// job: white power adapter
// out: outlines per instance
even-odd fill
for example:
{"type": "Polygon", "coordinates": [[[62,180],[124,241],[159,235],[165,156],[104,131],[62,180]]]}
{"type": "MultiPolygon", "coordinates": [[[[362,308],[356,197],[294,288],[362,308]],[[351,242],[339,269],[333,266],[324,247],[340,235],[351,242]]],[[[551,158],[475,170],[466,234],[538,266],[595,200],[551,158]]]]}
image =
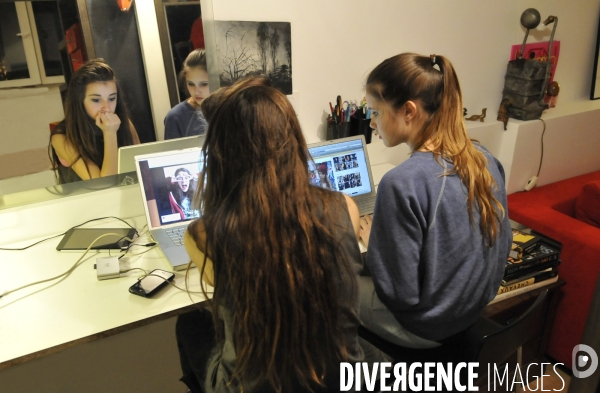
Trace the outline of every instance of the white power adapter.
{"type": "Polygon", "coordinates": [[[119,261],[117,257],[98,257],[96,260],[96,264],[97,276],[98,280],[102,280],[116,278],[120,278],[120,266],[119,261]]]}
{"type": "Polygon", "coordinates": [[[533,187],[534,188],[537,182],[538,178],[537,176],[533,176],[533,177],[529,179],[527,183],[524,187],[525,192],[526,191],[530,191],[533,187]]]}

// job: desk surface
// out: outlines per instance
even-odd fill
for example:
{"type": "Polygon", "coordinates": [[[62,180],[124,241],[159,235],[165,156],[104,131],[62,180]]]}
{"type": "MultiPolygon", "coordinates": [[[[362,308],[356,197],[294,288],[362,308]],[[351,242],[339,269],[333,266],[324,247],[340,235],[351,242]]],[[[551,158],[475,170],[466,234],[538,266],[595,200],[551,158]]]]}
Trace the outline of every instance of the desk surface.
{"type": "MultiPolygon", "coordinates": [[[[0,298],[0,369],[63,350],[73,345],[98,339],[176,315],[186,311],[206,300],[201,294],[190,294],[168,286],[150,300],[129,293],[128,289],[143,272],[134,270],[117,279],[97,280],[94,264],[97,257],[108,254],[88,253],[80,265],[68,277],[29,287],[0,298]]],[[[63,198],[0,211],[0,247],[22,247],[63,232],[73,226],[98,217],[112,216],[125,218],[139,231],[146,223],[138,184],[63,198]]],[[[55,251],[61,236],[23,251],[0,251],[0,293],[34,282],[56,276],[69,270],[83,253],[55,251]]],[[[138,257],[131,256],[127,262],[130,268],[136,267],[149,271],[155,268],[171,270],[168,262],[160,250],[156,248],[138,257]]],[[[377,186],[381,178],[394,165],[382,164],[372,167],[374,182],[377,186]]],[[[200,278],[196,268],[189,270],[189,291],[200,291],[200,278]]],[[[185,287],[185,271],[177,274],[174,283],[180,287],[185,287]]],[[[122,226],[115,219],[101,223],[106,227],[122,226]]],[[[133,247],[132,254],[144,251],[144,247],[133,247]]]]}
{"type": "MultiPolygon", "coordinates": [[[[75,344],[95,340],[184,312],[206,299],[200,294],[188,294],[171,286],[164,288],[154,297],[149,299],[131,294],[127,290],[143,272],[136,270],[126,273],[122,278],[98,281],[94,267],[97,256],[108,256],[106,252],[89,252],[80,264],[68,277],[37,285],[7,295],[0,299],[0,369],[64,349],[75,344]]],[[[0,251],[0,291],[10,290],[30,283],[59,275],[73,266],[83,253],[75,252],[60,252],[55,249],[61,238],[58,237],[24,251],[0,251]]],[[[138,267],[149,271],[155,268],[170,270],[170,266],[158,247],[146,253],[121,259],[129,268],[138,267]]],[[[189,291],[200,291],[198,270],[194,267],[189,270],[189,291]]],[[[185,270],[177,274],[173,283],[185,289],[185,270]]],[[[130,252],[134,254],[143,252],[145,247],[133,247],[130,252]]],[[[144,217],[140,217],[137,222],[145,222],[144,217]]],[[[27,240],[24,244],[30,244],[35,241],[27,240]]]]}

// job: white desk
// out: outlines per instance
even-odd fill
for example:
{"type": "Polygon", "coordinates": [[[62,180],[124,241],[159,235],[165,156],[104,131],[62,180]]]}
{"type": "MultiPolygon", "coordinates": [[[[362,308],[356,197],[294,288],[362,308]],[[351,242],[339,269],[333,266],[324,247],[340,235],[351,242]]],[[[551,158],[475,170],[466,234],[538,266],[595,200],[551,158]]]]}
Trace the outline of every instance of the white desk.
{"type": "MultiPolygon", "coordinates": [[[[86,256],[81,265],[65,278],[27,288],[0,298],[0,370],[38,357],[57,352],[78,343],[88,342],[175,315],[196,303],[201,303],[205,298],[199,294],[188,294],[170,286],[165,288],[153,298],[147,299],[129,293],[128,289],[143,272],[134,270],[122,278],[98,281],[93,266],[97,256],[106,256],[107,253],[90,252],[86,256]]],[[[10,244],[2,243],[2,248],[27,245],[51,235],[60,233],[72,226],[90,219],[108,215],[124,217],[139,230],[145,225],[145,217],[138,215],[141,204],[138,185],[134,185],[40,204],[0,212],[0,239],[13,238],[27,239],[10,244]],[[40,214],[36,219],[29,219],[32,212],[40,214]],[[135,217],[127,217],[125,210],[133,213],[135,217]],[[57,225],[56,216],[63,217],[57,225]],[[33,233],[35,237],[28,237],[26,233],[33,233]]],[[[55,249],[61,236],[23,251],[0,251],[0,292],[61,274],[69,269],[83,253],[75,252],[60,252],[55,249]]],[[[157,268],[171,270],[161,251],[156,248],[142,255],[129,257],[127,264],[131,267],[139,267],[148,271],[157,268]]],[[[189,291],[200,291],[199,274],[194,267],[189,274],[189,291]]],[[[105,220],[102,225],[112,227],[125,225],[117,220],[105,220]]],[[[174,283],[185,288],[183,272],[177,274],[174,283]]],[[[144,251],[145,247],[133,247],[130,252],[136,254],[144,251]]]]}
{"type": "MultiPolygon", "coordinates": [[[[132,270],[125,278],[98,281],[93,267],[97,253],[86,256],[85,262],[66,278],[28,288],[0,298],[0,391],[39,391],[52,392],[75,391],[137,391],[154,392],[173,391],[173,387],[183,386],[177,380],[179,375],[173,316],[195,307],[187,294],[171,287],[164,288],[155,298],[147,299],[130,294],[128,290],[141,272],[132,270]],[[113,389],[109,388],[111,381],[115,384],[113,389]]],[[[62,232],[87,220],[105,216],[122,217],[140,230],[146,223],[138,184],[0,210],[0,247],[20,247],[62,232]]],[[[0,292],[57,275],[69,269],[82,254],[57,252],[55,248],[59,241],[59,237],[23,251],[0,251],[0,292]]],[[[130,260],[130,267],[169,269],[169,265],[158,249],[130,260]]],[[[386,171],[394,167],[390,164],[374,165],[372,171],[376,186],[386,171]]],[[[199,291],[199,274],[195,268],[190,273],[190,291],[199,291]]],[[[119,220],[102,222],[104,226],[122,226],[119,220]]],[[[178,286],[184,287],[182,275],[177,273],[175,281],[178,286]]],[[[203,302],[202,295],[192,295],[193,302],[203,302]]],[[[142,252],[144,247],[133,247],[132,253],[142,252]]]]}

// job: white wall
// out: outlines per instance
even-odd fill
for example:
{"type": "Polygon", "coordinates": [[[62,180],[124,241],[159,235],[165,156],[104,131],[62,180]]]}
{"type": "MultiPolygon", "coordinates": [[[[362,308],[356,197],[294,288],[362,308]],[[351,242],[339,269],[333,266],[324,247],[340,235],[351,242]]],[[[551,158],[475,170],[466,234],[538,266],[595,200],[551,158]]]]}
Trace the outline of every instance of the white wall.
{"type": "MultiPolygon", "coordinates": [[[[599,115],[600,101],[589,101],[600,8],[600,0],[582,0],[575,2],[548,0],[485,2],[474,0],[449,1],[443,0],[408,1],[390,0],[367,1],[263,0],[250,2],[242,0],[215,0],[213,4],[214,20],[246,20],[289,21],[292,25],[294,102],[308,142],[322,139],[329,103],[339,94],[345,99],[362,99],[363,85],[369,71],[386,58],[402,52],[411,51],[427,55],[434,53],[446,56],[453,62],[461,81],[464,103],[470,114],[481,113],[482,108],[488,108],[485,123],[467,122],[469,134],[480,141],[501,160],[506,169],[508,192],[520,191],[529,178],[537,173],[541,151],[541,121],[521,122],[511,120],[508,132],[496,120],[511,45],[522,43],[525,31],[519,22],[522,11],[530,7],[536,8],[544,19],[551,14],[559,18],[554,40],[561,40],[561,50],[555,77],[561,87],[557,108],[548,110],[542,117],[549,120],[545,138],[544,160],[538,184],[542,185],[576,175],[600,169],[600,159],[596,153],[600,144],[599,115]]],[[[406,159],[408,150],[404,147],[389,149],[376,141],[369,149],[372,161],[398,163],[406,159]]],[[[548,41],[553,25],[545,27],[541,25],[530,33],[528,42],[548,41]]]]}
{"type": "Polygon", "coordinates": [[[49,123],[62,120],[64,115],[58,86],[51,86],[47,89],[43,88],[27,88],[6,90],[0,89],[0,155],[38,148],[48,147],[50,132],[49,123]]]}
{"type": "MultiPolygon", "coordinates": [[[[600,5],[600,0],[582,0],[570,2],[556,0],[508,1],[495,2],[472,0],[451,1],[441,0],[408,1],[404,0],[385,0],[369,1],[351,0],[307,1],[287,0],[214,0],[214,20],[250,20],[289,21],[292,25],[292,36],[294,93],[300,93],[299,115],[309,141],[316,141],[328,109],[328,103],[339,93],[344,98],[362,99],[364,81],[369,71],[386,58],[405,51],[412,51],[428,55],[434,53],[445,55],[453,62],[461,80],[465,105],[471,114],[479,113],[484,106],[488,108],[487,122],[495,121],[511,45],[523,43],[524,31],[518,19],[525,8],[533,7],[539,10],[543,19],[552,14],[559,18],[555,39],[561,41],[561,52],[555,78],[562,85],[558,104],[577,103],[589,100],[600,5]]],[[[551,26],[530,32],[529,42],[549,40],[551,26]]],[[[600,108],[600,101],[594,107],[600,108]]]]}
{"type": "Polygon", "coordinates": [[[503,164],[508,177],[507,188],[508,193],[521,191],[530,178],[539,172],[537,184],[539,186],[551,183],[578,175],[600,170],[600,109],[545,119],[546,128],[544,133],[544,124],[539,120],[525,122],[511,121],[509,129],[505,133],[502,153],[499,157],[503,164]],[[543,136],[543,158],[542,155],[542,132],[543,136]]]}

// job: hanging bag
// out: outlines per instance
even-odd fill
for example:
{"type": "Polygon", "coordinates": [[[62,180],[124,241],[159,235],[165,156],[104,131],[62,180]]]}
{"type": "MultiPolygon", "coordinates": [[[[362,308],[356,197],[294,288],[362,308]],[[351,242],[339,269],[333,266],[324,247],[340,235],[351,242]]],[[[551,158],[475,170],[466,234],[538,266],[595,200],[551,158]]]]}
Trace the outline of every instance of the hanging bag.
{"type": "Polygon", "coordinates": [[[543,23],[546,27],[549,23],[554,23],[548,47],[548,54],[546,62],[523,58],[524,49],[530,29],[538,27],[540,20],[540,13],[536,10],[531,8],[524,11],[521,17],[521,24],[527,29],[520,53],[518,58],[508,62],[501,104],[498,114],[498,120],[504,121],[506,130],[506,123],[509,117],[520,120],[531,120],[540,118],[544,110],[548,108],[548,104],[544,103],[544,98],[550,73],[551,63],[551,55],[553,39],[557,24],[558,18],[550,15],[543,23]]]}

